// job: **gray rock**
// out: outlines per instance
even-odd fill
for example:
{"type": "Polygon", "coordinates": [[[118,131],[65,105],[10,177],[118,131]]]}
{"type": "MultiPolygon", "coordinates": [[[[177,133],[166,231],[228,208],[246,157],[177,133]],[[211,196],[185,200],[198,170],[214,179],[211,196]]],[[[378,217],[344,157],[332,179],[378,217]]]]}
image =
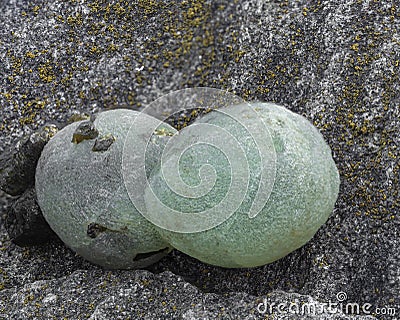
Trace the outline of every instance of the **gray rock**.
{"type": "MultiPolygon", "coordinates": [[[[279,261],[259,268],[234,270],[211,267],[177,252],[150,268],[151,273],[131,272],[130,277],[158,278],[161,283],[169,284],[167,269],[184,280],[188,291],[180,290],[179,301],[203,301],[197,307],[181,303],[186,318],[211,318],[219,312],[224,315],[222,300],[230,295],[229,306],[239,306],[227,318],[244,318],[243,296],[263,297],[275,292],[297,293],[325,304],[343,290],[350,302],[371,303],[374,308],[396,307],[396,316],[374,314],[379,319],[396,319],[400,311],[399,178],[400,113],[399,42],[400,19],[398,5],[393,1],[267,1],[250,0],[230,1],[162,2],[140,1],[123,5],[114,0],[108,8],[104,1],[42,1],[38,4],[19,0],[0,1],[0,100],[1,110],[0,151],[49,121],[63,122],[77,111],[91,114],[103,109],[124,106],[138,109],[164,94],[184,87],[205,86],[229,90],[248,100],[273,101],[303,115],[319,129],[330,146],[341,176],[341,189],[333,215],[308,244],[279,261]]],[[[73,290],[79,292],[80,283],[72,273],[77,270],[85,270],[87,288],[95,288],[97,278],[104,280],[109,275],[108,290],[117,289],[117,270],[109,273],[85,262],[58,242],[26,249],[12,245],[1,226],[0,282],[5,288],[2,292],[2,315],[12,319],[21,305],[10,294],[29,287],[36,281],[46,281],[48,292],[58,296],[73,290]],[[55,293],[63,279],[73,279],[68,284],[55,293]]],[[[75,304],[66,303],[50,307],[41,301],[31,318],[46,318],[45,314],[73,314],[73,318],[91,316],[96,308],[107,317],[109,307],[89,289],[76,296],[75,304]],[[86,310],[74,307],[80,302],[87,301],[86,310]]],[[[137,302],[141,312],[166,317],[159,299],[160,287],[151,287],[144,295],[125,300],[130,307],[137,302]],[[145,304],[140,297],[148,300],[154,297],[157,303],[145,304]]],[[[124,317],[140,318],[140,314],[130,313],[124,317]]],[[[168,290],[163,300],[174,295],[168,290]]],[[[51,294],[46,301],[54,301],[51,294]]]]}
{"type": "Polygon", "coordinates": [[[36,166],[42,151],[45,145],[58,130],[58,128],[54,125],[46,125],[36,132],[27,135],[20,139],[14,149],[13,147],[1,154],[0,163],[0,189],[13,196],[21,196],[29,187],[33,187],[35,182],[35,174],[36,166]]]}
{"type": "Polygon", "coordinates": [[[5,219],[5,228],[6,228],[11,241],[20,246],[29,246],[41,244],[54,239],[57,237],[44,218],[37,202],[35,189],[32,187],[27,189],[22,196],[15,200],[8,210],[5,219]]]}
{"type": "MultiPolygon", "coordinates": [[[[222,295],[210,293],[204,293],[192,285],[188,284],[184,279],[168,271],[155,275],[147,271],[137,271],[133,272],[119,271],[111,274],[99,271],[92,272],[81,270],[77,270],[70,275],[58,279],[34,281],[19,288],[7,289],[0,292],[0,309],[10,305],[15,306],[8,314],[11,319],[25,319],[30,317],[43,319],[58,318],[76,318],[77,314],[93,320],[120,319],[223,319],[264,319],[266,314],[265,309],[277,309],[276,305],[280,304],[287,314],[273,316],[273,319],[283,319],[287,320],[296,319],[315,320],[333,319],[338,320],[360,320],[377,319],[371,316],[349,316],[340,311],[342,307],[337,306],[338,311],[328,308],[322,303],[309,296],[279,291],[274,291],[267,295],[258,297],[242,293],[233,293],[222,295]]],[[[345,305],[342,310],[347,310],[345,305]]]]}
{"type": "Polygon", "coordinates": [[[54,239],[55,235],[43,217],[40,209],[37,203],[36,194],[34,187],[35,179],[35,172],[38,160],[45,145],[58,130],[57,126],[53,124],[48,124],[36,131],[23,137],[17,142],[15,146],[10,146],[4,151],[0,157],[0,189],[9,195],[15,196],[10,198],[10,202],[4,207],[5,217],[5,226],[10,237],[13,242],[21,246],[28,246],[40,244],[48,241],[54,239]]]}

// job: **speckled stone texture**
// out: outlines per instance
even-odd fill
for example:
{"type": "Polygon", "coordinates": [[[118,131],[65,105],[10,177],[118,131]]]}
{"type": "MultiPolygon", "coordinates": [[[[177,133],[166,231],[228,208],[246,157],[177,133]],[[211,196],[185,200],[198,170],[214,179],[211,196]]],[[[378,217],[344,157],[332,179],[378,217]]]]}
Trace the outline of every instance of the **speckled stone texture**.
{"type": "Polygon", "coordinates": [[[330,146],[341,176],[340,194],[332,217],[307,245],[275,263],[260,268],[231,270],[208,266],[177,252],[150,268],[150,272],[134,271],[127,273],[103,271],[79,258],[59,242],[23,250],[11,243],[2,226],[0,244],[1,318],[18,319],[17,313],[43,320],[47,314],[74,319],[117,318],[117,305],[125,305],[132,309],[124,318],[170,319],[230,318],[237,319],[265,318],[255,310],[256,301],[269,294],[276,303],[292,300],[289,293],[294,292],[327,304],[340,291],[346,292],[349,302],[370,303],[375,307],[396,307],[397,316],[374,314],[379,319],[397,319],[400,311],[399,176],[400,80],[400,9],[396,2],[387,0],[279,1],[162,1],[38,1],[6,0],[0,2],[0,151],[16,142],[17,138],[50,121],[64,121],[76,110],[88,113],[123,105],[138,109],[162,95],[183,87],[206,86],[229,90],[246,99],[277,102],[306,117],[319,129],[330,146]],[[136,297],[131,291],[118,292],[119,288],[133,288],[147,283],[156,278],[157,286],[149,286],[136,297]],[[108,287],[107,298],[115,297],[114,306],[93,292],[103,282],[108,287]],[[252,303],[248,308],[242,306],[247,300],[252,303]],[[183,301],[177,306],[172,297],[183,301]]]}

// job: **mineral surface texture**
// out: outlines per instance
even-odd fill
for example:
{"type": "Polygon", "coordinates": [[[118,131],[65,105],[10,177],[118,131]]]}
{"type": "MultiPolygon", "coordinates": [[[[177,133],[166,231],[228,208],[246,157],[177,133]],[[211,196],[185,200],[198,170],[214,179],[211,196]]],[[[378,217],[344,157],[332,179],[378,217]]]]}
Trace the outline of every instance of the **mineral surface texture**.
{"type": "Polygon", "coordinates": [[[171,139],[172,147],[164,159],[162,166],[151,179],[150,187],[147,191],[147,209],[160,216],[168,214],[165,205],[183,213],[179,216],[171,216],[167,223],[170,230],[161,225],[159,229],[162,236],[176,248],[205,262],[226,267],[254,267],[275,261],[305,244],[328,218],[332,211],[339,192],[339,175],[331,155],[331,151],[321,135],[305,118],[275,104],[256,103],[236,105],[209,113],[193,123],[171,139]],[[203,225],[212,219],[213,215],[223,215],[226,220],[218,221],[217,227],[209,226],[206,231],[201,231],[203,225]],[[194,228],[180,233],[185,220],[194,228]],[[203,165],[210,166],[215,170],[202,174],[203,165]],[[173,189],[184,181],[183,194],[173,189]],[[215,182],[209,191],[206,185],[209,180],[215,182]],[[257,201],[261,201],[253,214],[249,211],[257,205],[257,201]],[[188,213],[195,214],[193,219],[188,218],[188,213]],[[175,166],[180,175],[173,172],[175,166]],[[198,186],[194,191],[189,188],[198,186]]]}
{"type": "MultiPolygon", "coordinates": [[[[45,147],[39,160],[36,172],[36,187],[38,202],[48,223],[61,239],[71,248],[88,260],[108,268],[133,268],[144,267],[160,259],[170,251],[169,245],[159,236],[152,225],[139,213],[131,202],[125,188],[121,172],[122,160],[125,138],[138,112],[129,110],[119,109],[100,113],[92,125],[85,121],[72,123],[59,132],[45,147]],[[107,143],[101,148],[98,147],[105,138],[113,142],[107,143]],[[85,138],[76,140],[77,136],[85,138]]],[[[149,142],[148,170],[151,170],[151,166],[159,157],[161,144],[153,140],[166,140],[167,136],[156,136],[149,142]]],[[[147,144],[141,136],[131,136],[138,143],[147,144]]],[[[141,169],[139,162],[137,168],[141,169]]],[[[174,128],[168,127],[173,132],[174,128]]]]}

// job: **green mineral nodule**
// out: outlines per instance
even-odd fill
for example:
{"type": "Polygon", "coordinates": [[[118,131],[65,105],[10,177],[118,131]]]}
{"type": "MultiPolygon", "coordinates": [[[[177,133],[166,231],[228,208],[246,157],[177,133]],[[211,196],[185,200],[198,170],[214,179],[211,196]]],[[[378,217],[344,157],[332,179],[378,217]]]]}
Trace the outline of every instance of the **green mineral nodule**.
{"type": "MultiPolygon", "coordinates": [[[[146,220],[136,209],[130,200],[125,188],[121,171],[124,141],[138,112],[121,109],[100,113],[92,126],[86,121],[72,123],[55,135],[44,148],[37,167],[36,176],[36,187],[38,202],[49,225],[66,244],[83,257],[92,262],[108,268],[135,268],[144,267],[158,261],[171,250],[170,245],[158,235],[153,225],[146,220]],[[74,139],[81,130],[89,139],[74,139]],[[86,133],[85,128],[91,129],[86,133]]],[[[149,172],[160,157],[162,146],[170,136],[155,136],[149,142],[146,155],[146,171],[149,172]]],[[[129,135],[140,143],[147,143],[143,137],[129,135]]],[[[163,130],[175,132],[174,128],[163,124],[163,130]]]]}
{"type": "Polygon", "coordinates": [[[308,242],[332,212],[338,195],[340,182],[338,172],[331,155],[331,151],[320,133],[305,118],[277,105],[265,103],[252,103],[251,108],[247,105],[236,105],[225,109],[228,113],[233,111],[233,118],[219,111],[214,111],[197,120],[169,141],[173,147],[170,153],[166,153],[162,168],[156,168],[150,178],[150,185],[145,192],[146,209],[151,213],[169,214],[166,207],[182,213],[182,218],[168,221],[175,225],[168,229],[162,225],[157,226],[162,237],[174,247],[193,257],[210,264],[226,267],[251,267],[263,265],[279,259],[308,242]],[[229,197],[230,187],[235,183],[230,166],[236,166],[239,176],[249,178],[234,190],[233,200],[241,198],[241,204],[229,215],[223,210],[228,210],[229,203],[218,212],[226,218],[223,222],[212,228],[198,232],[180,232],[176,230],[183,226],[185,221],[185,214],[197,213],[200,217],[197,221],[199,230],[206,221],[201,219],[203,213],[229,197]],[[265,140],[272,142],[261,149],[255,138],[263,129],[260,124],[254,125],[258,120],[262,120],[266,127],[265,140]],[[257,214],[248,215],[257,197],[264,197],[265,201],[257,214]],[[172,161],[179,149],[182,151],[177,162],[179,175],[168,175],[168,170],[177,163],[172,161]],[[203,184],[208,185],[208,191],[198,196],[190,192],[203,184]],[[224,138],[221,144],[222,152],[213,140],[227,134],[231,135],[230,141],[224,138]],[[202,132],[208,134],[206,143],[198,143],[202,132]],[[235,163],[242,152],[246,163],[235,163]],[[187,193],[182,187],[172,190],[171,186],[186,184],[187,193]],[[236,149],[233,156],[229,153],[236,143],[236,149]],[[261,163],[268,169],[263,172],[261,163]],[[259,193],[260,186],[265,190],[259,193]],[[166,176],[171,179],[165,182],[166,176]],[[211,165],[213,169],[206,168],[211,165]]]}

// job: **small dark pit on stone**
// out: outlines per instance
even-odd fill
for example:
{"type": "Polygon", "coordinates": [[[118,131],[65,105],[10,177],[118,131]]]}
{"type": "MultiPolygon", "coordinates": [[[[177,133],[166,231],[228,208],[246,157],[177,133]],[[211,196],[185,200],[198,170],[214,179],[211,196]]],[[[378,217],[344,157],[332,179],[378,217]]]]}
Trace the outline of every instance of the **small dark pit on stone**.
{"type": "Polygon", "coordinates": [[[72,142],[78,144],[84,140],[89,140],[94,139],[98,136],[98,132],[93,123],[93,122],[89,121],[85,121],[80,124],[79,125],[75,131],[72,138],[72,142]]]}
{"type": "Polygon", "coordinates": [[[90,225],[89,223],[87,230],[87,234],[89,237],[94,239],[95,238],[101,233],[107,230],[107,228],[96,223],[91,223],[90,225]]]}
{"type": "Polygon", "coordinates": [[[115,137],[110,134],[107,134],[107,135],[97,138],[92,149],[92,151],[97,152],[107,151],[111,145],[112,145],[115,140],[115,137]]]}

